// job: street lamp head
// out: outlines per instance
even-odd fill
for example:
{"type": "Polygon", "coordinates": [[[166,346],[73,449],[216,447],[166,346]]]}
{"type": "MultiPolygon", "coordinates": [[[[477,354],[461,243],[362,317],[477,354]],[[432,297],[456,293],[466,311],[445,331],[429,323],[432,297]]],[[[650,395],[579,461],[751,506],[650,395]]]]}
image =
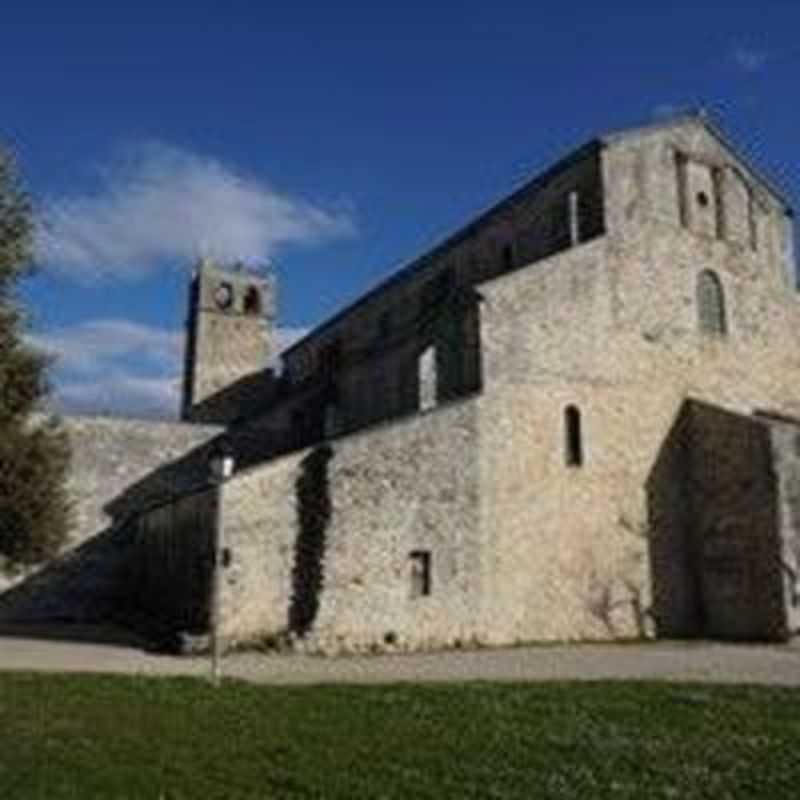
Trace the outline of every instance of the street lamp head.
{"type": "Polygon", "coordinates": [[[223,434],[213,441],[210,448],[207,460],[210,476],[213,481],[218,483],[226,480],[233,474],[235,463],[235,451],[232,443],[230,439],[227,435],[223,434]]]}

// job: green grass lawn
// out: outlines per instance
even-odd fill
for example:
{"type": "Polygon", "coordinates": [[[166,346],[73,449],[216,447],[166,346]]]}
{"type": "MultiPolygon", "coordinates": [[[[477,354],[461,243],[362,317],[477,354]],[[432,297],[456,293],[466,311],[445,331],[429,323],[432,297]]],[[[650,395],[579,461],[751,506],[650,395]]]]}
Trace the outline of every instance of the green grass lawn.
{"type": "Polygon", "coordinates": [[[620,683],[590,684],[483,684],[362,687],[270,688],[227,682],[218,691],[197,680],[0,674],[0,796],[3,800],[79,798],[203,798],[525,798],[536,797],[625,798],[795,798],[800,792],[800,690],[620,683]]]}

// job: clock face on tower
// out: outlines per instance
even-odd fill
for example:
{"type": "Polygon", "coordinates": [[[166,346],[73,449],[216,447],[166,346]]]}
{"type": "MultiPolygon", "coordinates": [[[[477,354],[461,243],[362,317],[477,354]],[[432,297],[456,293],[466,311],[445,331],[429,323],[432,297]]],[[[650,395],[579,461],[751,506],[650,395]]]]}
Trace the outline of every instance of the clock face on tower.
{"type": "Polygon", "coordinates": [[[222,282],[214,289],[214,299],[217,307],[223,310],[230,308],[233,302],[233,290],[231,284],[226,282],[222,282]]]}

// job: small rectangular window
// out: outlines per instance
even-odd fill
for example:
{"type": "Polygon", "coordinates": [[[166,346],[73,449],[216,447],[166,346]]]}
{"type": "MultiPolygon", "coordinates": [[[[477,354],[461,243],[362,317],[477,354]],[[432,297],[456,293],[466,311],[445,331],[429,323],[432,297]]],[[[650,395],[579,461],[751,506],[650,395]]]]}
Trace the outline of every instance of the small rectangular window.
{"type": "Polygon", "coordinates": [[[411,551],[409,558],[410,566],[410,582],[411,598],[417,598],[431,595],[431,555],[430,551],[424,550],[411,551]]]}
{"type": "Polygon", "coordinates": [[[759,245],[758,240],[758,213],[757,204],[755,198],[755,194],[752,188],[748,186],[748,212],[749,234],[750,246],[753,251],[757,250],[759,245]]]}
{"type": "Polygon", "coordinates": [[[511,270],[514,265],[514,248],[512,244],[508,244],[503,247],[502,253],[503,269],[507,270],[511,270]]]}
{"type": "Polygon", "coordinates": [[[436,407],[439,399],[439,379],[436,346],[430,345],[417,357],[418,411],[427,411],[436,407]]]}
{"type": "Polygon", "coordinates": [[[323,434],[326,438],[334,436],[339,433],[340,427],[340,411],[338,405],[334,402],[327,402],[323,408],[323,434]]]}
{"type": "Polygon", "coordinates": [[[568,196],[568,208],[569,222],[570,242],[571,246],[575,246],[580,243],[580,212],[579,195],[577,191],[571,191],[568,196]]]}
{"type": "Polygon", "coordinates": [[[685,153],[676,150],[675,155],[675,160],[677,180],[677,192],[678,208],[680,223],[683,227],[689,227],[688,190],[688,158],[685,153]]]}
{"type": "Polygon", "coordinates": [[[566,465],[570,467],[579,467],[583,466],[584,458],[582,432],[581,427],[581,414],[579,409],[573,405],[569,405],[564,412],[565,436],[565,456],[566,465]]]}
{"type": "Polygon", "coordinates": [[[722,239],[726,238],[726,226],[724,188],[724,171],[722,167],[713,167],[711,172],[713,185],[715,213],[715,226],[717,238],[722,239]]]}

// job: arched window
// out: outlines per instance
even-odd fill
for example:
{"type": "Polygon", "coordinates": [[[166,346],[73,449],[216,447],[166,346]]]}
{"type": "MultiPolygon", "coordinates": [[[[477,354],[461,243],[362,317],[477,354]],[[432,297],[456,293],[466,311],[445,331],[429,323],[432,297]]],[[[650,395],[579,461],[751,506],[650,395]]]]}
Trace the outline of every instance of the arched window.
{"type": "Polygon", "coordinates": [[[574,467],[579,467],[583,465],[584,459],[581,423],[581,414],[579,409],[573,405],[569,405],[564,412],[565,446],[565,461],[567,466],[574,467]]]}
{"type": "Polygon", "coordinates": [[[257,288],[253,286],[250,286],[247,291],[244,298],[244,313],[250,315],[257,315],[261,313],[261,299],[260,294],[257,288]]]}
{"type": "Polygon", "coordinates": [[[723,335],[727,333],[727,326],[725,306],[724,291],[722,284],[717,274],[710,270],[704,270],[697,277],[697,299],[699,326],[700,332],[718,335],[723,335]]]}

